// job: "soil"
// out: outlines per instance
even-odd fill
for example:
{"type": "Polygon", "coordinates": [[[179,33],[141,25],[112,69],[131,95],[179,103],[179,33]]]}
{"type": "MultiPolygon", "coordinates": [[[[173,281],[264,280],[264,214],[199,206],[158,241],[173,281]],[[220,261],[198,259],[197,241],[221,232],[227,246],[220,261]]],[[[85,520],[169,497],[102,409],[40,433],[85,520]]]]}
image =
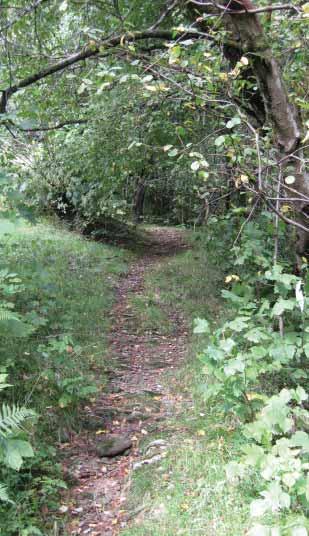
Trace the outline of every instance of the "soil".
{"type": "Polygon", "coordinates": [[[65,455],[64,470],[74,483],[65,499],[64,513],[67,507],[68,522],[65,535],[116,536],[128,525],[134,513],[126,511],[126,503],[132,475],[143,464],[159,463],[164,455],[166,440],[151,441],[152,433],[157,438],[165,431],[167,419],[176,412],[179,401],[168,385],[167,378],[179,368],[185,357],[188,334],[185,321],[175,303],[175,309],[167,313],[173,328],[170,334],[164,334],[154,331],[140,332],[132,319],[133,314],[129,302],[130,298],[143,295],[145,274],[160,262],[168,262],[168,258],[187,247],[184,232],[176,229],[154,228],[151,233],[147,249],[131,266],[129,271],[118,284],[116,301],[111,314],[111,330],[109,335],[110,375],[107,389],[85,410],[83,431],[71,438],[70,442],[63,446],[65,455]],[[140,447],[149,438],[150,448],[146,451],[140,447]]]}

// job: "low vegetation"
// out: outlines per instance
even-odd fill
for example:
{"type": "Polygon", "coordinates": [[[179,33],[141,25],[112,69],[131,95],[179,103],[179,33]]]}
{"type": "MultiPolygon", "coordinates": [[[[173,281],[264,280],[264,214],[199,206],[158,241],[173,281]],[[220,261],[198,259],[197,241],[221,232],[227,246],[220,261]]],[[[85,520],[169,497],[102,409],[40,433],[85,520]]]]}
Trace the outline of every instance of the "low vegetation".
{"type": "Polygon", "coordinates": [[[109,366],[106,351],[106,339],[109,323],[109,314],[114,298],[114,287],[118,279],[125,271],[129,255],[118,248],[90,242],[68,231],[62,226],[43,223],[33,226],[21,221],[18,226],[11,226],[11,233],[1,235],[1,251],[5,264],[0,273],[1,285],[1,384],[5,397],[0,414],[1,459],[0,466],[1,497],[7,501],[0,504],[0,532],[7,535],[20,534],[39,534],[42,526],[48,531],[56,521],[58,505],[57,495],[66,485],[61,471],[59,453],[55,447],[69,439],[71,433],[78,431],[80,426],[79,411],[84,403],[105,387],[105,368],[109,366]],[[54,513],[55,518],[51,525],[50,512],[54,513]]]}
{"type": "MultiPolygon", "coordinates": [[[[188,534],[240,535],[305,534],[307,529],[307,474],[308,436],[307,432],[308,414],[306,410],[308,379],[303,363],[308,351],[308,338],[302,300],[294,295],[298,278],[288,273],[289,260],[281,258],[274,266],[271,250],[266,248],[265,215],[261,214],[259,222],[245,230],[240,244],[235,245],[233,269],[225,254],[225,239],[221,245],[221,254],[214,256],[213,234],[197,232],[191,235],[192,249],[159,266],[147,279],[148,294],[161,297],[160,308],[180,307],[187,319],[188,327],[194,333],[188,353],[188,363],[175,378],[168,378],[174,390],[183,400],[181,413],[168,423],[166,432],[170,448],[160,467],[139,469],[134,478],[130,506],[133,510],[142,504],[137,520],[124,534],[128,536],[143,534],[156,535],[188,534]],[[281,314],[284,320],[284,333],[280,334],[278,324],[281,314]]],[[[208,226],[219,237],[228,222],[215,219],[208,226]]],[[[236,236],[236,227],[228,221],[230,232],[236,236]]],[[[161,316],[163,332],[166,327],[161,316]]]]}

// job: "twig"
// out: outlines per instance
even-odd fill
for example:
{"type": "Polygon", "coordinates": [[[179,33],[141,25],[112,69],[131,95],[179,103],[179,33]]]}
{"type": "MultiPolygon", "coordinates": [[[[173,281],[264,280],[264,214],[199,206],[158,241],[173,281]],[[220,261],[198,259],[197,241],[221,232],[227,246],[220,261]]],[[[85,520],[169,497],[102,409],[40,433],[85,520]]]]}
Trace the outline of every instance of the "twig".
{"type": "Polygon", "coordinates": [[[279,247],[279,232],[278,234],[279,226],[279,215],[278,215],[280,211],[280,195],[282,179],[282,167],[280,164],[279,169],[279,177],[277,186],[277,190],[276,209],[277,213],[275,213],[275,234],[274,255],[274,264],[276,264],[278,259],[279,247]]]}
{"type": "Polygon", "coordinates": [[[174,8],[178,6],[179,0],[175,0],[171,2],[171,3],[160,16],[156,22],[148,29],[150,30],[154,30],[158,28],[158,27],[166,18],[174,9],[174,8]]]}
{"type": "Polygon", "coordinates": [[[298,228],[307,233],[309,233],[309,228],[308,228],[297,222],[288,218],[279,212],[273,204],[268,200],[266,196],[263,196],[264,199],[266,204],[278,215],[280,219],[281,219],[286,223],[298,228]]]}
{"type": "Polygon", "coordinates": [[[13,124],[15,128],[24,132],[33,132],[50,131],[58,129],[60,129],[66,126],[84,124],[88,122],[88,119],[79,119],[75,120],[70,120],[62,122],[52,126],[42,126],[35,128],[25,128],[18,126],[20,125],[13,124]]]}
{"type": "Polygon", "coordinates": [[[233,246],[235,246],[239,239],[246,224],[250,221],[253,214],[259,202],[259,198],[257,198],[248,216],[241,226],[241,227],[233,244],[233,246]]]}

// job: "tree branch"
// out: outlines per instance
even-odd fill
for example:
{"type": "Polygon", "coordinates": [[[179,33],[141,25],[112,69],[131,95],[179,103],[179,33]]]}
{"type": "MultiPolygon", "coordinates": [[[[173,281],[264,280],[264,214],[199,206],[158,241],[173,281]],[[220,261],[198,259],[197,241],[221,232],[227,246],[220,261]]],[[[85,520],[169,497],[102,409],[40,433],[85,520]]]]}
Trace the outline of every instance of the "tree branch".
{"type": "Polygon", "coordinates": [[[179,0],[175,0],[171,2],[165,10],[160,16],[156,22],[148,29],[152,30],[155,30],[177,6],[179,4],[179,0]]]}
{"type": "Polygon", "coordinates": [[[295,227],[307,233],[309,233],[309,228],[308,228],[297,222],[288,218],[285,216],[279,211],[276,208],[264,195],[263,197],[265,202],[269,207],[280,219],[286,223],[295,227]]]}
{"type": "Polygon", "coordinates": [[[89,119],[78,119],[76,120],[69,120],[61,122],[52,126],[42,126],[35,128],[24,128],[14,123],[13,124],[14,127],[21,131],[29,133],[34,132],[41,132],[50,131],[63,128],[63,127],[68,126],[84,124],[88,123],[89,119]]]}
{"type": "Polygon", "coordinates": [[[143,30],[145,31],[130,32],[107,39],[98,44],[92,45],[78,52],[23,79],[6,89],[0,89],[2,96],[0,102],[0,114],[5,113],[8,100],[13,95],[22,89],[31,85],[51,75],[61,71],[70,66],[79,62],[98,55],[115,47],[120,45],[122,46],[127,42],[137,41],[149,39],[160,39],[173,40],[177,37],[181,40],[189,37],[193,39],[207,38],[213,40],[215,38],[206,33],[193,30],[186,31],[154,30],[143,30]]]}
{"type": "Polygon", "coordinates": [[[221,11],[225,14],[231,15],[236,14],[234,15],[247,14],[257,14],[265,12],[271,12],[276,11],[287,10],[294,11],[298,13],[301,9],[299,7],[288,4],[261,7],[261,8],[237,10],[229,9],[228,7],[218,4],[215,2],[205,2],[197,0],[188,0],[188,3],[195,5],[199,7],[214,7],[221,11]]]}

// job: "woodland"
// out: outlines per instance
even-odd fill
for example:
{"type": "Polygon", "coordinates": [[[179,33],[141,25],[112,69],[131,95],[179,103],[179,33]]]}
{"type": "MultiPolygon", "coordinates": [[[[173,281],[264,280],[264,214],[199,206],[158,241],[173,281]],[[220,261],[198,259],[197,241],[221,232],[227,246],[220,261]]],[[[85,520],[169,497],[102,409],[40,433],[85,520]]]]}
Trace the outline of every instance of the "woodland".
{"type": "Polygon", "coordinates": [[[118,536],[309,536],[309,274],[309,121],[308,86],[309,44],[309,2],[300,0],[108,0],[0,0],[0,532],[0,536],[118,536]]]}

